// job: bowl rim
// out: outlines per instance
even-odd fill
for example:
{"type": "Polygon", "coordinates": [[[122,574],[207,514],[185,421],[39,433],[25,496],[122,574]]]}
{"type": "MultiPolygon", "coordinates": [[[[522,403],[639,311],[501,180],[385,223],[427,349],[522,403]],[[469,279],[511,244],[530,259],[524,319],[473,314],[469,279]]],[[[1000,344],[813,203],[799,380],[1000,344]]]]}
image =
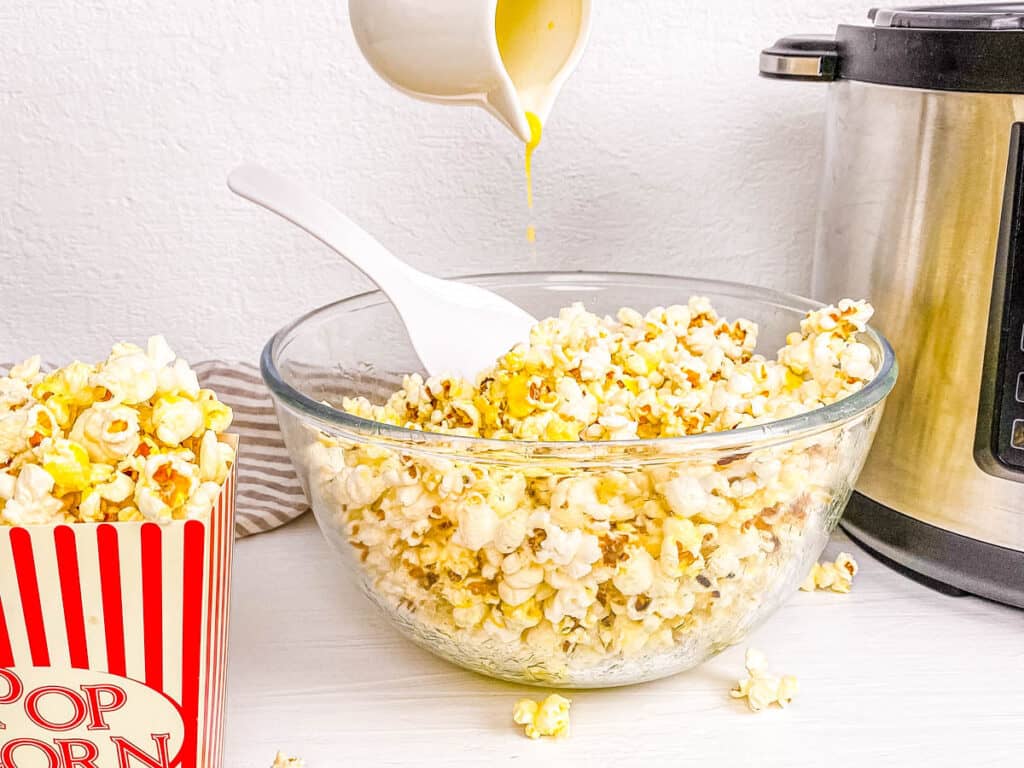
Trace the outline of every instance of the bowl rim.
{"type": "MultiPolygon", "coordinates": [[[[378,297],[388,302],[382,291],[373,288],[315,308],[282,327],[265,344],[260,357],[261,376],[277,403],[282,403],[332,432],[341,431],[354,440],[411,443],[423,448],[438,447],[449,453],[460,448],[475,454],[482,450],[531,452],[553,457],[593,456],[595,452],[634,449],[670,450],[673,454],[723,450],[732,447],[788,442],[829,430],[858,417],[884,401],[894,387],[898,374],[898,365],[893,348],[885,336],[869,325],[864,332],[878,345],[882,357],[877,375],[863,389],[843,399],[808,412],[777,420],[730,430],[689,435],[628,440],[558,441],[488,438],[416,430],[359,417],[313,399],[285,381],[274,358],[282,342],[308,321],[343,305],[378,297]]],[[[577,280],[608,281],[627,279],[686,281],[723,293],[756,291],[761,303],[792,311],[806,312],[826,305],[799,295],[738,282],[668,274],[610,271],[534,271],[482,273],[452,276],[446,278],[464,282],[495,282],[505,279],[577,280]]]]}

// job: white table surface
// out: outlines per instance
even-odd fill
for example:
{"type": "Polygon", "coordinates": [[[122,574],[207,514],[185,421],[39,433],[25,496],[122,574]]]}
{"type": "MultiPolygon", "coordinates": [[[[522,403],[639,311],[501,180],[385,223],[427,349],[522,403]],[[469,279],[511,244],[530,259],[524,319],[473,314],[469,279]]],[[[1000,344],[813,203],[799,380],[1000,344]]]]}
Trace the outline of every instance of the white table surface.
{"type": "Polygon", "coordinates": [[[567,740],[530,742],[510,718],[516,699],[543,691],[490,680],[450,665],[405,641],[361,594],[308,515],[283,529],[239,541],[235,556],[226,756],[228,768],[266,768],[279,747],[306,759],[307,768],[389,765],[448,766],[558,765],[563,766],[916,766],[939,767],[1024,766],[1024,612],[973,598],[952,598],[935,593],[884,567],[838,533],[827,552],[853,551],[862,567],[850,595],[798,593],[749,640],[767,653],[772,671],[798,675],[801,691],[791,708],[753,714],[726,692],[743,670],[744,647],[731,648],[697,670],[641,686],[572,693],[572,734],[567,740]]]}

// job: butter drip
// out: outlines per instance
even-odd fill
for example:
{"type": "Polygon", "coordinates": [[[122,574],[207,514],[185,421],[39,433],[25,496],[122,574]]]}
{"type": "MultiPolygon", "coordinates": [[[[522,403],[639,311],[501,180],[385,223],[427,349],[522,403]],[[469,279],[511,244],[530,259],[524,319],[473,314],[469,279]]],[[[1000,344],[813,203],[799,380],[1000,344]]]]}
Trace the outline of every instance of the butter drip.
{"type": "Polygon", "coordinates": [[[530,214],[531,222],[527,228],[527,241],[533,243],[536,239],[536,232],[535,227],[532,223],[532,213],[534,205],[532,183],[532,164],[533,154],[542,139],[542,124],[537,115],[531,112],[526,112],[525,115],[531,131],[530,140],[526,145],[525,154],[525,168],[527,199],[527,203],[530,214]]]}

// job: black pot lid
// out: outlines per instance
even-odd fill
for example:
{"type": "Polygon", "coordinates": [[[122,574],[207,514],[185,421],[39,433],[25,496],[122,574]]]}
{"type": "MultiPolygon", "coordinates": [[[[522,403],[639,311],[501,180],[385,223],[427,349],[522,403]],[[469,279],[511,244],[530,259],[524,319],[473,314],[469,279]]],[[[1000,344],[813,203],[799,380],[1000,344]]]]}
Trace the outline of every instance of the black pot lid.
{"type": "Polygon", "coordinates": [[[840,25],[834,35],[799,35],[783,38],[761,54],[761,74],[768,77],[811,80],[829,80],[842,79],[922,89],[1024,94],[1024,2],[881,8],[872,9],[868,15],[872,25],[840,25]]]}

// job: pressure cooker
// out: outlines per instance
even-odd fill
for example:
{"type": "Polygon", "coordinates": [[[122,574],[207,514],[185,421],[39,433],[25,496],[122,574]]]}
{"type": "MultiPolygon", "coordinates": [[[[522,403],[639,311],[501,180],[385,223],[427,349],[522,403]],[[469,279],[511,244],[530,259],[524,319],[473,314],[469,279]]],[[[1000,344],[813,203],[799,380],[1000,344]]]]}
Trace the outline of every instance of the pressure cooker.
{"type": "Polygon", "coordinates": [[[931,583],[1024,607],[1024,2],[874,9],[865,25],[839,25],[834,34],[785,37],[762,53],[759,70],[765,77],[819,82],[827,88],[826,137],[812,282],[813,296],[827,302],[846,296],[870,299],[877,309],[876,324],[894,344],[902,377],[890,398],[875,445],[844,519],[845,530],[879,556],[931,583]]]}

